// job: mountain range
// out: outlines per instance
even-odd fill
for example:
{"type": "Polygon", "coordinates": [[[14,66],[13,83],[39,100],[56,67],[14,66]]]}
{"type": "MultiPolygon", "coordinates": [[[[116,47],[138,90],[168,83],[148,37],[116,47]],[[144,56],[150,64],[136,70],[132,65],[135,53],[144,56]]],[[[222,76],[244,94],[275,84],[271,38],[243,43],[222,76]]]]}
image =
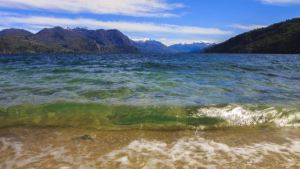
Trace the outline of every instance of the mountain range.
{"type": "Polygon", "coordinates": [[[134,47],[133,42],[126,36],[117,30],[105,30],[101,29],[97,30],[78,29],[64,29],[60,27],[56,27],[52,28],[46,28],[42,30],[35,34],[25,30],[19,29],[7,29],[0,32],[0,53],[8,54],[17,53],[72,53],[76,52],[87,53],[93,52],[92,53],[129,52],[136,52],[138,51],[136,47],[134,47]]]}
{"type": "Polygon", "coordinates": [[[136,48],[140,49],[138,50],[145,53],[185,53],[200,52],[204,49],[214,44],[206,43],[200,43],[182,44],[176,44],[168,46],[167,46],[162,43],[158,41],[152,40],[147,40],[145,41],[137,41],[134,43],[136,48]]]}
{"type": "Polygon", "coordinates": [[[158,41],[152,40],[148,40],[144,41],[135,41],[134,44],[135,46],[140,52],[145,53],[168,53],[172,52],[167,46],[162,43],[158,41]]]}
{"type": "Polygon", "coordinates": [[[203,42],[201,43],[197,42],[199,43],[185,44],[175,44],[168,47],[169,48],[173,50],[174,51],[182,53],[187,53],[192,52],[196,53],[199,52],[203,52],[204,50],[205,49],[215,44],[211,43],[207,43],[203,42]]]}
{"type": "Polygon", "coordinates": [[[291,54],[300,54],[300,18],[296,18],[289,20],[274,24],[265,28],[262,28],[247,32],[232,38],[220,44],[215,45],[206,49],[205,52],[210,53],[256,53],[291,54]]]}
{"type": "Polygon", "coordinates": [[[12,54],[35,53],[139,53],[188,53],[192,52],[221,53],[276,53],[289,54],[300,53],[300,18],[293,19],[271,25],[271,26],[250,31],[239,35],[219,44],[200,43],[186,44],[178,44],[167,46],[160,42],[152,40],[142,41],[133,41],[117,29],[109,30],[100,29],[96,30],[91,30],[80,28],[70,29],[66,29],[59,27],[49,28],[45,28],[35,34],[22,29],[7,29],[0,31],[0,54],[12,54]]]}
{"type": "MultiPolygon", "coordinates": [[[[195,44],[190,44],[194,47],[189,48],[189,45],[184,45],[179,51],[174,46],[168,47],[160,42],[151,40],[147,41],[133,41],[121,32],[117,30],[105,30],[101,29],[95,30],[90,30],[81,28],[69,29],[65,29],[61,27],[56,27],[52,28],[45,28],[34,34],[28,31],[21,29],[7,29],[0,31],[0,54],[11,54],[34,53],[135,53],[139,52],[144,53],[153,53],[190,52],[196,49],[195,44]]],[[[199,51],[203,46],[199,45],[199,51]]]]}

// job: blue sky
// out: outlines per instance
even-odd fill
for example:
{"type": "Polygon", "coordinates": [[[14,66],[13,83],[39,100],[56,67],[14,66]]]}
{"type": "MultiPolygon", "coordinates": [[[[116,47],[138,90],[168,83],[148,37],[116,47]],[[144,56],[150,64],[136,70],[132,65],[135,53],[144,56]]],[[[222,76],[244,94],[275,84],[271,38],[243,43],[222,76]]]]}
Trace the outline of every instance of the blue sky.
{"type": "Polygon", "coordinates": [[[23,28],[31,31],[36,32],[45,27],[61,26],[66,28],[83,27],[91,29],[119,29],[131,38],[137,40],[142,40],[149,39],[158,40],[168,45],[176,43],[207,42],[221,42],[233,36],[246,31],[257,28],[262,27],[291,18],[300,17],[300,0],[0,0],[0,19],[1,17],[0,29],[11,28],[23,28]]]}

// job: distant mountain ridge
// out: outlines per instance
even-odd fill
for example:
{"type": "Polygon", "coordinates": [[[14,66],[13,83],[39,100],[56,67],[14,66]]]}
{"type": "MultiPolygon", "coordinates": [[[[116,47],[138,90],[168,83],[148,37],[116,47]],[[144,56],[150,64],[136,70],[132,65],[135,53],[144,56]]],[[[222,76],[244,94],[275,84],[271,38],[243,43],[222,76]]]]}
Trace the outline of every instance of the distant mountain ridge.
{"type": "Polygon", "coordinates": [[[200,43],[182,44],[176,44],[168,46],[167,46],[162,43],[158,41],[152,40],[148,40],[144,41],[137,41],[133,44],[142,52],[147,53],[183,53],[200,52],[204,49],[212,45],[214,44],[206,43],[200,43]]]}
{"type": "Polygon", "coordinates": [[[212,45],[214,45],[214,44],[202,42],[203,43],[199,43],[183,44],[176,44],[169,46],[169,49],[171,49],[178,52],[182,53],[197,52],[201,52],[206,48],[212,45]]]}
{"type": "Polygon", "coordinates": [[[11,28],[13,29],[5,29],[1,31],[0,32],[0,37],[7,36],[12,36],[25,37],[33,35],[34,34],[26,30],[21,29],[17,29],[11,28]]]}
{"type": "Polygon", "coordinates": [[[167,46],[162,43],[158,41],[152,40],[147,40],[145,41],[135,41],[134,44],[135,47],[138,48],[139,51],[143,53],[169,53],[173,51],[167,47],[167,46]]]}
{"type": "Polygon", "coordinates": [[[300,54],[300,18],[296,18],[294,19],[288,20],[284,22],[277,23],[265,28],[258,29],[248,32],[239,35],[224,42],[206,49],[205,52],[210,53],[263,53],[286,54],[300,54]]]}
{"type": "Polygon", "coordinates": [[[117,30],[105,30],[99,29],[99,30],[75,29],[66,29],[59,27],[55,27],[53,28],[46,28],[42,30],[35,34],[22,29],[8,29],[0,31],[0,53],[4,54],[27,53],[111,53],[118,52],[125,53],[138,52],[138,49],[134,46],[133,41],[119,31],[117,30]]]}

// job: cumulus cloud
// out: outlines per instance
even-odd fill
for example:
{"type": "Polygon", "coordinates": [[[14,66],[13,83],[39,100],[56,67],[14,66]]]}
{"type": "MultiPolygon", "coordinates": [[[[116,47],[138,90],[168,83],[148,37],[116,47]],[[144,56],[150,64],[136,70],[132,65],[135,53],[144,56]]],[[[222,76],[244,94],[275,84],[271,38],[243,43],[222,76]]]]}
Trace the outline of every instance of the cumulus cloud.
{"type": "Polygon", "coordinates": [[[177,16],[177,14],[173,13],[172,10],[183,7],[183,4],[177,3],[169,3],[164,0],[0,0],[0,7],[16,8],[23,9],[39,9],[53,11],[61,11],[75,13],[80,13],[82,12],[98,14],[108,14],[121,15],[134,16],[157,17],[168,17],[177,16]]]}
{"type": "Polygon", "coordinates": [[[143,32],[177,34],[188,34],[209,35],[227,35],[231,33],[231,32],[223,30],[216,28],[208,28],[192,26],[162,24],[143,22],[138,22],[116,21],[105,21],[86,18],[60,18],[56,17],[36,16],[9,16],[5,15],[1,17],[5,22],[6,27],[13,27],[16,25],[22,25],[23,28],[38,29],[44,27],[62,26],[63,27],[86,27],[90,29],[118,29],[124,32],[143,32]]]}
{"type": "Polygon", "coordinates": [[[250,25],[236,24],[232,24],[234,25],[230,25],[229,27],[242,30],[255,30],[253,29],[263,28],[267,26],[265,25],[252,24],[250,25]]]}
{"type": "Polygon", "coordinates": [[[271,4],[300,4],[300,0],[260,0],[264,3],[271,4]]]}

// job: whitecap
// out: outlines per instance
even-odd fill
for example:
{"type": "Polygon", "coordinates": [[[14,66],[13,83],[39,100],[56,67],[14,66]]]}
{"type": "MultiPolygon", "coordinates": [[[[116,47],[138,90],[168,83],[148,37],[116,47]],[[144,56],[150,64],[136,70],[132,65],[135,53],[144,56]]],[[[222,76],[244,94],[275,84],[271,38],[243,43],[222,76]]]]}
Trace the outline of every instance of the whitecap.
{"type": "Polygon", "coordinates": [[[225,120],[230,124],[228,125],[241,126],[246,126],[262,124],[269,123],[274,123],[276,126],[281,127],[291,126],[296,127],[300,126],[300,124],[295,122],[300,119],[300,112],[282,109],[282,111],[278,111],[276,108],[272,107],[267,108],[259,110],[252,109],[245,107],[237,105],[227,105],[229,106],[221,107],[206,107],[198,109],[198,110],[194,115],[194,116],[199,117],[203,116],[210,117],[214,117],[221,118],[225,120]]]}

